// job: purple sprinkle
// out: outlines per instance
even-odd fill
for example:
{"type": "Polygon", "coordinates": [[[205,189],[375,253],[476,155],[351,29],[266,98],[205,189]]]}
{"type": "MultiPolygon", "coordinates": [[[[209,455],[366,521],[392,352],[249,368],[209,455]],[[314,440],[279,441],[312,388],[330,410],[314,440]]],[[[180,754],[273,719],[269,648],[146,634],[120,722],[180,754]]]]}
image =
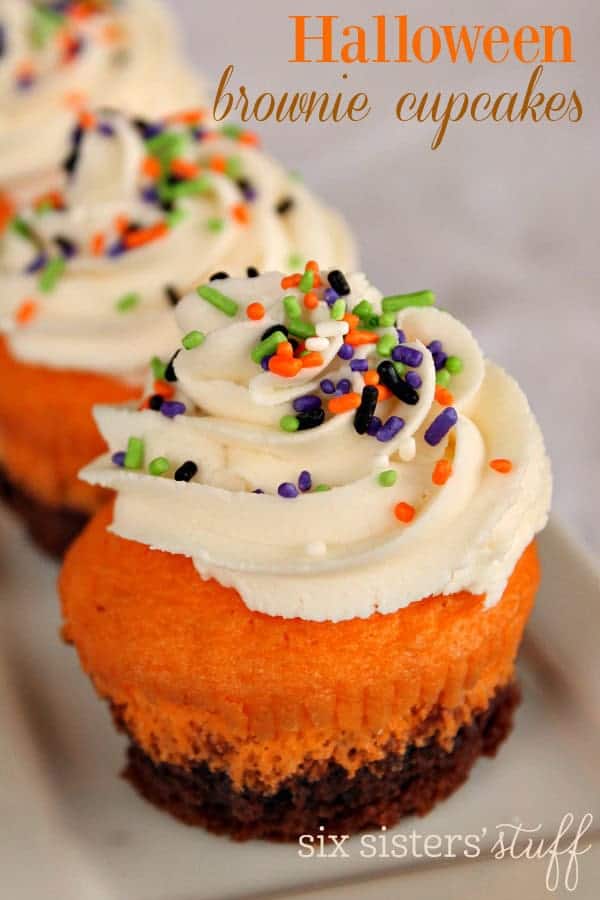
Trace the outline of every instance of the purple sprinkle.
{"type": "Polygon", "coordinates": [[[430,425],[426,431],[423,439],[431,446],[437,446],[455,424],[456,424],[458,417],[456,410],[452,407],[446,407],[436,418],[430,425]]]}
{"type": "Polygon", "coordinates": [[[336,388],[332,380],[328,379],[323,379],[320,383],[320,387],[323,393],[327,394],[331,394],[335,393],[336,388]]]}
{"type": "Polygon", "coordinates": [[[145,122],[143,128],[143,134],[144,140],[150,140],[155,137],[162,133],[164,129],[162,125],[158,123],[151,123],[145,122]]]}
{"type": "Polygon", "coordinates": [[[436,371],[441,370],[445,365],[447,358],[447,354],[442,351],[437,351],[432,353],[433,358],[436,371]]]}
{"type": "Polygon", "coordinates": [[[380,417],[373,416],[367,428],[367,434],[370,436],[376,436],[378,432],[382,425],[380,417]]]}
{"type": "Polygon", "coordinates": [[[399,343],[405,343],[407,339],[406,336],[405,332],[401,329],[396,329],[399,343]]]}
{"type": "Polygon", "coordinates": [[[271,354],[264,357],[261,361],[261,366],[265,371],[269,371],[269,362],[272,357],[275,354],[271,354]]]}
{"type": "Polygon", "coordinates": [[[115,131],[113,127],[110,123],[106,122],[101,122],[96,130],[103,136],[108,137],[114,137],[115,131]]]}
{"type": "Polygon", "coordinates": [[[202,141],[207,135],[207,129],[200,127],[195,127],[193,130],[193,136],[196,141],[202,141]]]}
{"type": "Polygon", "coordinates": [[[353,347],[349,344],[343,343],[339,350],[337,356],[346,361],[352,359],[354,351],[353,347]]]}
{"type": "Polygon", "coordinates": [[[124,467],[125,457],[125,451],[118,451],[113,454],[111,459],[112,459],[113,464],[120,467],[124,467]]]}
{"type": "Polygon", "coordinates": [[[367,359],[355,359],[351,361],[350,366],[351,370],[357,372],[363,372],[368,371],[369,365],[367,359]]]}
{"type": "Polygon", "coordinates": [[[25,274],[32,274],[37,272],[44,268],[48,260],[48,256],[44,253],[39,253],[25,269],[25,274]]]}
{"type": "Polygon", "coordinates": [[[249,203],[254,202],[257,198],[257,192],[255,188],[251,184],[247,183],[243,183],[241,186],[242,193],[245,199],[249,203]]]}
{"type": "Polygon", "coordinates": [[[412,388],[416,389],[420,388],[422,384],[422,380],[419,374],[413,371],[409,371],[405,376],[405,380],[412,388]]]}
{"type": "Polygon", "coordinates": [[[341,379],[337,384],[337,390],[343,394],[348,394],[351,390],[352,385],[349,379],[341,379]]]}
{"type": "Polygon", "coordinates": [[[121,255],[126,252],[126,247],[124,243],[119,239],[109,246],[107,253],[108,256],[113,258],[121,255]]]}
{"type": "Polygon", "coordinates": [[[387,420],[384,425],[381,426],[376,435],[376,439],[381,442],[387,442],[393,439],[398,434],[405,424],[404,420],[396,416],[390,416],[387,420]]]}
{"type": "Polygon", "coordinates": [[[301,492],[306,492],[310,490],[312,486],[312,479],[311,474],[307,470],[303,470],[300,474],[298,480],[298,487],[301,492]]]}
{"type": "Polygon", "coordinates": [[[264,490],[260,489],[256,489],[252,491],[252,493],[257,494],[264,494],[264,490]]]}
{"type": "Polygon", "coordinates": [[[156,188],[152,185],[145,188],[140,192],[142,200],[147,203],[154,204],[158,202],[159,198],[158,192],[156,188]]]}
{"type": "Polygon", "coordinates": [[[289,482],[287,483],[283,483],[278,486],[278,495],[283,498],[290,499],[294,498],[298,496],[298,491],[295,485],[289,482]]]}
{"type": "Polygon", "coordinates": [[[324,292],[324,299],[329,306],[331,307],[339,297],[336,291],[332,288],[327,288],[324,292]]]}
{"type": "Polygon", "coordinates": [[[295,411],[300,413],[316,411],[322,407],[322,401],[317,395],[304,395],[293,400],[293,407],[295,411]]]}
{"type": "Polygon", "coordinates": [[[397,362],[400,362],[408,366],[415,368],[421,365],[423,358],[422,352],[416,349],[406,346],[397,346],[392,351],[392,359],[397,362]]]}
{"type": "Polygon", "coordinates": [[[165,400],[161,406],[160,411],[166,418],[173,418],[186,412],[186,406],[184,403],[176,401],[165,400]]]}
{"type": "Polygon", "coordinates": [[[438,340],[434,340],[427,345],[428,348],[432,354],[442,351],[442,342],[438,340]]]}

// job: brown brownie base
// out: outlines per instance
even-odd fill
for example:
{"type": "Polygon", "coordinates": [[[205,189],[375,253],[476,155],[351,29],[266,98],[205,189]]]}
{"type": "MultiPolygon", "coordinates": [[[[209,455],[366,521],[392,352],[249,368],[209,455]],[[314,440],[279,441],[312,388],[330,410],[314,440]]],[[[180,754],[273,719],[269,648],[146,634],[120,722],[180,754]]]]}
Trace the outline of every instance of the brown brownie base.
{"type": "Polygon", "coordinates": [[[443,749],[434,738],[423,747],[411,746],[402,754],[390,752],[384,758],[363,767],[352,778],[338,763],[330,763],[325,774],[315,782],[301,775],[288,778],[274,795],[234,789],[228,774],[213,771],[204,763],[188,769],[169,764],[156,764],[135,741],[129,746],[128,763],[124,775],[147,799],[189,825],[201,825],[217,833],[226,833],[236,839],[267,838],[277,840],[296,840],[301,834],[317,834],[322,825],[326,834],[351,834],[370,827],[393,826],[403,815],[424,815],[465,781],[473,764],[480,755],[492,756],[511,729],[514,710],[520,701],[520,690],[514,682],[497,690],[487,709],[476,715],[472,723],[460,729],[450,752],[443,749]]]}
{"type": "Polygon", "coordinates": [[[84,528],[90,516],[81,511],[67,507],[51,507],[32,497],[11,481],[4,470],[0,465],[0,497],[23,521],[34,543],[45,552],[56,559],[61,559],[72,542],[84,528]]]}

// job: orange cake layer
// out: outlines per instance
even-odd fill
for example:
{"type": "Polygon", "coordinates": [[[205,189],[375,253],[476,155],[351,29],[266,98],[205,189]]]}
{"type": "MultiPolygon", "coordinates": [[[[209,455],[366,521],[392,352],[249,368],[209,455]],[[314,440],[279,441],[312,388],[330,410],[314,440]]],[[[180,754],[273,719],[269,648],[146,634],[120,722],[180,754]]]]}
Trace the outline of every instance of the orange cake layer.
{"type": "Polygon", "coordinates": [[[60,583],[67,640],[75,642],[84,668],[90,674],[99,693],[110,700],[131,735],[154,759],[185,766],[205,759],[213,769],[226,769],[235,785],[271,787],[300,768],[317,778],[322,761],[335,759],[351,771],[394,748],[400,752],[408,742],[422,744],[434,731],[449,749],[458,728],[486,707],[496,688],[511,681],[515,657],[539,580],[537,553],[533,544],[522,554],[499,604],[485,612],[481,597],[465,593],[430,597],[393,613],[337,623],[290,620],[249,611],[236,591],[200,578],[190,559],[161,552],[107,533],[113,510],[109,506],[97,515],[67,555],[60,583]]]}
{"type": "Polygon", "coordinates": [[[139,398],[141,391],[116,378],[83,372],[56,370],[20,362],[12,356],[5,340],[0,340],[0,459],[10,481],[32,497],[50,506],[64,506],[88,512],[95,510],[106,497],[106,492],[77,480],[77,474],[81,468],[106,449],[92,417],[92,406],[97,403],[113,404],[139,398]]]}

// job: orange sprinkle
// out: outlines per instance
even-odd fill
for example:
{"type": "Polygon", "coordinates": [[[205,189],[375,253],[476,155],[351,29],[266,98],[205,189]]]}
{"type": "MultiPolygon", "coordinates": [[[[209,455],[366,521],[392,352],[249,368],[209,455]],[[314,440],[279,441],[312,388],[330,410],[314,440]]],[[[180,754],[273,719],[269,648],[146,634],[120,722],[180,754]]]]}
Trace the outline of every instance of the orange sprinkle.
{"type": "Polygon", "coordinates": [[[194,108],[192,109],[180,111],[170,115],[167,120],[171,123],[176,123],[193,125],[203,121],[206,117],[206,111],[201,108],[194,108]]]}
{"type": "Polygon", "coordinates": [[[308,309],[315,309],[318,305],[319,301],[317,295],[313,291],[309,291],[304,297],[304,306],[308,309]]]}
{"type": "Polygon", "coordinates": [[[138,408],[141,411],[146,410],[150,408],[150,398],[146,397],[143,401],[138,408]]]}
{"type": "Polygon", "coordinates": [[[452,473],[452,466],[449,460],[444,458],[437,461],[432,472],[432,482],[437,485],[441,486],[444,485],[452,473]]]}
{"type": "Polygon", "coordinates": [[[451,406],[454,402],[454,397],[452,393],[446,388],[438,384],[435,391],[435,401],[442,406],[451,406]]]}
{"type": "Polygon", "coordinates": [[[357,408],[360,406],[361,398],[359,394],[352,392],[336,397],[335,397],[330,400],[328,404],[328,410],[333,414],[340,414],[357,408]]]}
{"type": "Polygon", "coordinates": [[[238,139],[240,143],[250,146],[254,146],[255,147],[259,145],[259,138],[257,134],[253,132],[249,131],[245,131],[240,134],[238,139]]]}
{"type": "Polygon", "coordinates": [[[225,172],[227,165],[227,161],[225,157],[221,155],[217,155],[212,158],[210,162],[210,168],[214,171],[221,174],[225,172]]]}
{"type": "Polygon", "coordinates": [[[98,256],[103,254],[105,247],[105,243],[106,243],[104,234],[100,233],[95,233],[92,237],[90,241],[90,253],[95,256],[98,256]]]}
{"type": "Polygon", "coordinates": [[[32,321],[38,313],[39,309],[37,302],[31,299],[26,299],[19,306],[15,313],[15,321],[20,325],[25,325],[32,321]]]}
{"type": "Polygon", "coordinates": [[[343,321],[347,322],[351,331],[356,330],[360,323],[359,317],[351,313],[346,313],[343,317],[343,321]]]}
{"type": "Polygon", "coordinates": [[[302,367],[302,363],[299,359],[282,357],[283,356],[275,355],[269,359],[269,370],[274,373],[282,377],[291,378],[298,374],[302,367]]]}
{"type": "Polygon", "coordinates": [[[374,370],[370,370],[365,372],[363,378],[365,385],[371,386],[378,385],[380,380],[379,374],[374,370]]]}
{"type": "Polygon", "coordinates": [[[160,177],[161,173],[161,166],[160,162],[156,157],[148,156],[142,161],[142,173],[146,176],[153,179],[160,177]]]}
{"type": "Polygon", "coordinates": [[[187,160],[181,159],[176,159],[171,162],[171,172],[175,175],[187,179],[195,178],[199,173],[199,166],[187,160]]]}
{"type": "Polygon", "coordinates": [[[90,130],[96,127],[97,123],[97,120],[95,115],[89,111],[84,110],[80,112],[78,118],[78,122],[81,128],[85,130],[90,130]]]}
{"type": "Polygon", "coordinates": [[[371,343],[378,343],[379,337],[376,333],[368,331],[355,331],[351,330],[346,335],[344,339],[346,343],[350,344],[352,346],[358,346],[371,343]]]}
{"type": "Polygon", "coordinates": [[[310,260],[305,264],[305,269],[306,271],[310,271],[316,274],[317,273],[319,272],[319,267],[318,263],[314,260],[310,260]]]}
{"type": "Polygon", "coordinates": [[[86,104],[87,100],[86,94],[80,91],[72,91],[66,93],[63,98],[66,106],[77,111],[86,104]]]}
{"type": "Polygon", "coordinates": [[[299,358],[301,362],[303,368],[307,368],[318,367],[323,365],[323,358],[321,353],[317,351],[312,351],[299,358]]]}
{"type": "Polygon", "coordinates": [[[14,206],[8,195],[0,192],[0,233],[3,232],[12,218],[14,213],[14,206]]]}
{"type": "Polygon", "coordinates": [[[114,228],[119,234],[123,234],[126,230],[129,224],[129,219],[125,215],[121,214],[114,218],[114,228]]]}
{"type": "Polygon", "coordinates": [[[298,274],[294,274],[284,277],[281,282],[281,288],[285,290],[299,285],[302,276],[298,274]]]}
{"type": "Polygon", "coordinates": [[[386,386],[381,384],[377,384],[378,396],[378,402],[382,402],[388,399],[392,396],[392,392],[386,386]]]}
{"type": "Polygon", "coordinates": [[[498,458],[490,461],[489,466],[494,470],[502,474],[507,474],[511,472],[513,467],[512,462],[508,459],[502,458],[498,458]]]}
{"type": "Polygon", "coordinates": [[[294,352],[292,344],[288,341],[283,341],[277,345],[276,354],[280,357],[289,359],[293,357],[294,352]]]}
{"type": "Polygon", "coordinates": [[[399,502],[394,509],[394,514],[398,520],[406,524],[410,523],[414,518],[415,514],[415,510],[413,506],[404,502],[399,502]]]}
{"type": "Polygon", "coordinates": [[[165,399],[171,399],[174,395],[174,388],[168,383],[159,379],[154,382],[153,389],[154,393],[159,395],[165,399]]]}
{"type": "Polygon", "coordinates": [[[125,245],[129,249],[137,248],[163,237],[167,234],[168,228],[165,223],[161,222],[153,226],[135,231],[129,232],[124,238],[125,245]]]}
{"type": "Polygon", "coordinates": [[[259,302],[253,302],[247,306],[246,310],[246,314],[249,319],[256,321],[260,320],[264,317],[265,313],[265,309],[263,305],[259,302]]]}
{"type": "Polygon", "coordinates": [[[239,203],[232,207],[231,213],[234,220],[240,224],[244,225],[248,224],[250,218],[249,213],[248,207],[243,203],[239,203]]]}
{"type": "Polygon", "coordinates": [[[101,35],[103,41],[107,44],[115,44],[121,42],[124,38],[125,34],[123,29],[118,23],[108,23],[103,29],[101,35]]]}

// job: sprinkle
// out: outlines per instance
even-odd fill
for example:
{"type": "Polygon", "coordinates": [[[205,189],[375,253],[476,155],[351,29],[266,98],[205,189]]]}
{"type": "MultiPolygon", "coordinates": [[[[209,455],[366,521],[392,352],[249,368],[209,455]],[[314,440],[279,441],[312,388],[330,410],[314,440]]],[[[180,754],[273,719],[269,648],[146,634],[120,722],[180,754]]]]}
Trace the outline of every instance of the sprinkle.
{"type": "Polygon", "coordinates": [[[332,306],[338,298],[339,296],[336,291],[331,288],[327,288],[324,292],[323,297],[326,303],[330,306],[332,306]]]}
{"type": "Polygon", "coordinates": [[[246,314],[249,319],[254,321],[258,321],[265,317],[265,307],[259,302],[254,302],[249,304],[246,308],[246,314]]]}
{"type": "Polygon", "coordinates": [[[284,291],[290,288],[298,287],[301,279],[301,275],[297,274],[292,274],[294,275],[284,276],[281,281],[281,287],[284,291]]]}
{"type": "Polygon", "coordinates": [[[379,339],[377,333],[369,331],[360,331],[349,331],[345,337],[345,341],[352,346],[360,346],[371,343],[376,344],[379,339]]]}
{"type": "Polygon", "coordinates": [[[311,291],[314,285],[315,276],[313,271],[307,269],[302,276],[300,281],[298,287],[301,292],[305,294],[310,291],[311,291]]]}
{"type": "Polygon", "coordinates": [[[343,273],[339,270],[331,270],[328,275],[328,281],[332,289],[337,293],[339,297],[347,296],[351,291],[350,286],[343,273]]]}
{"type": "Polygon", "coordinates": [[[166,400],[161,404],[160,412],[166,417],[172,419],[180,415],[183,415],[186,411],[186,405],[182,402],[166,400]]]}
{"type": "Polygon", "coordinates": [[[249,210],[245,203],[240,203],[233,206],[231,210],[231,214],[233,219],[239,224],[244,225],[248,224],[250,217],[249,210]]]}
{"type": "Polygon", "coordinates": [[[391,312],[382,313],[379,319],[379,327],[389,327],[393,326],[396,318],[395,314],[391,312]]]}
{"type": "Polygon", "coordinates": [[[154,392],[159,395],[164,399],[170,399],[174,396],[175,392],[173,387],[168,383],[164,381],[160,380],[155,380],[153,387],[154,392]]]}
{"type": "Polygon", "coordinates": [[[414,388],[413,388],[397,374],[393,363],[389,361],[385,361],[380,363],[377,369],[381,382],[397,397],[403,402],[409,405],[416,405],[419,401],[419,396],[414,388]]]}
{"type": "Polygon", "coordinates": [[[287,316],[292,319],[297,319],[301,317],[301,308],[297,298],[293,295],[289,295],[283,298],[283,305],[287,316]]]}
{"type": "Polygon", "coordinates": [[[291,211],[295,204],[294,197],[288,196],[283,198],[277,203],[275,209],[278,215],[282,216],[286,214],[291,211]]]}
{"type": "Polygon", "coordinates": [[[322,337],[311,337],[306,340],[306,349],[310,351],[314,351],[319,352],[329,349],[329,342],[326,338],[322,337]]]}
{"type": "Polygon", "coordinates": [[[452,466],[449,460],[445,459],[439,459],[435,465],[432,474],[432,481],[435,485],[442,486],[446,483],[448,479],[452,474],[452,466]]]}
{"type": "Polygon", "coordinates": [[[378,483],[383,487],[392,487],[396,483],[397,479],[397,473],[394,469],[390,469],[382,472],[378,475],[378,483]]]}
{"type": "Polygon", "coordinates": [[[177,382],[177,376],[174,368],[174,364],[175,360],[181,351],[177,350],[173,355],[165,368],[165,372],[164,377],[167,382],[177,382]]]}
{"type": "Polygon", "coordinates": [[[392,350],[396,347],[397,341],[396,337],[390,334],[385,334],[378,340],[377,347],[377,351],[380,356],[388,357],[392,354],[392,350]]]}
{"type": "Polygon", "coordinates": [[[449,372],[445,369],[440,369],[436,374],[436,384],[446,389],[449,385],[451,380],[451,376],[449,372]]]}
{"type": "Polygon", "coordinates": [[[444,368],[448,357],[443,351],[436,351],[431,353],[432,354],[435,367],[438,371],[444,368]]]}
{"type": "Polygon", "coordinates": [[[365,373],[363,377],[364,383],[367,385],[374,386],[379,384],[380,379],[378,374],[375,370],[370,370],[365,373]]]}
{"type": "Polygon", "coordinates": [[[55,287],[58,281],[64,272],[66,267],[66,261],[61,255],[50,260],[41,274],[38,281],[38,287],[41,292],[51,292],[55,287]]]}
{"type": "Polygon", "coordinates": [[[306,322],[300,319],[290,319],[288,323],[288,331],[295,336],[304,339],[315,336],[316,332],[315,326],[311,322],[306,322]]]}
{"type": "Polygon", "coordinates": [[[163,395],[156,393],[149,397],[148,402],[148,408],[154,411],[160,411],[164,401],[163,395]]]}
{"type": "Polygon", "coordinates": [[[402,429],[405,424],[404,420],[396,416],[390,416],[387,420],[379,429],[376,435],[376,439],[381,442],[387,442],[393,440],[402,429]]]}
{"type": "Polygon", "coordinates": [[[404,502],[399,502],[394,508],[395,517],[401,522],[407,524],[413,520],[415,515],[415,510],[413,506],[404,502]]]}
{"type": "Polygon", "coordinates": [[[217,217],[212,217],[207,220],[206,225],[207,229],[213,233],[217,233],[223,230],[225,226],[225,222],[223,218],[217,217]]]}
{"type": "Polygon", "coordinates": [[[331,394],[335,393],[335,385],[331,379],[323,379],[320,383],[320,387],[323,393],[327,394],[331,394]]]}
{"type": "Polygon", "coordinates": [[[310,310],[317,308],[319,301],[317,294],[314,291],[310,291],[305,294],[304,301],[304,307],[310,310]]]}
{"type": "Polygon", "coordinates": [[[29,323],[37,316],[39,309],[38,303],[32,299],[27,299],[21,303],[15,312],[15,321],[21,326],[29,323]]]}
{"type": "Polygon", "coordinates": [[[111,458],[112,463],[117,466],[123,467],[125,462],[125,451],[118,451],[113,454],[111,458]]]}
{"type": "Polygon", "coordinates": [[[346,335],[349,330],[349,326],[347,322],[343,321],[339,321],[327,320],[328,321],[319,322],[316,326],[316,334],[320,337],[334,337],[346,335]]]}
{"type": "Polygon", "coordinates": [[[150,364],[154,379],[158,380],[162,380],[165,376],[166,365],[159,357],[155,356],[151,358],[150,364]]]}
{"type": "Polygon", "coordinates": [[[356,411],[354,419],[354,428],[357,433],[361,435],[367,433],[370,425],[373,419],[378,400],[378,392],[376,387],[372,386],[365,386],[363,389],[359,406],[356,411]]]}
{"type": "Polygon", "coordinates": [[[279,326],[276,326],[275,331],[269,331],[265,332],[266,336],[253,348],[250,355],[252,360],[259,365],[264,357],[275,353],[279,344],[287,341],[287,334],[279,330],[279,326]]]}
{"type": "Polygon", "coordinates": [[[351,360],[354,355],[354,351],[353,347],[349,344],[343,343],[338,352],[338,357],[346,361],[351,360]]]}
{"type": "Polygon", "coordinates": [[[209,285],[202,285],[197,288],[197,292],[199,296],[221,311],[229,317],[235,317],[238,311],[239,307],[237,302],[231,298],[225,295],[209,285]]]}
{"type": "Polygon", "coordinates": [[[371,420],[367,429],[366,433],[370,436],[376,436],[378,432],[382,425],[381,419],[377,416],[374,415],[371,420]]]}
{"type": "Polygon", "coordinates": [[[303,368],[315,368],[323,366],[324,362],[321,352],[317,351],[306,351],[299,357],[303,368]]]}
{"type": "Polygon", "coordinates": [[[463,362],[461,358],[455,355],[447,356],[446,365],[445,363],[446,368],[451,375],[459,374],[463,369],[463,362]]]}
{"type": "Polygon", "coordinates": [[[299,421],[297,416],[289,415],[284,415],[280,420],[280,427],[283,431],[291,433],[295,432],[299,430],[299,421]]]}
{"type": "Polygon", "coordinates": [[[492,460],[491,460],[489,464],[492,469],[501,474],[507,474],[511,472],[513,467],[513,463],[509,459],[503,458],[497,458],[492,460]]]}
{"type": "Polygon", "coordinates": [[[230,277],[228,273],[223,271],[219,271],[214,273],[210,276],[209,281],[212,282],[218,280],[225,280],[230,277]]]}
{"type": "Polygon", "coordinates": [[[425,290],[417,292],[384,297],[382,301],[382,308],[384,312],[397,312],[408,307],[427,307],[435,304],[435,294],[430,290],[425,290]]]}
{"type": "Polygon", "coordinates": [[[307,470],[303,470],[300,474],[298,480],[298,487],[301,492],[306,492],[311,490],[312,484],[312,479],[311,474],[307,470]]]}
{"type": "MultiPolygon", "coordinates": [[[[405,364],[401,362],[393,362],[394,368],[397,374],[402,377],[407,373],[407,368],[405,364]]],[[[419,377],[419,387],[421,382],[421,380],[419,377]]],[[[413,386],[415,385],[410,385],[413,386]]]]}
{"type": "Polygon", "coordinates": [[[368,371],[369,365],[367,359],[352,359],[350,363],[350,369],[355,372],[364,372],[368,371]]]}
{"type": "Polygon", "coordinates": [[[161,175],[162,170],[160,161],[156,157],[148,156],[142,162],[141,168],[144,175],[152,179],[158,179],[161,175]]]}
{"type": "Polygon", "coordinates": [[[443,347],[442,342],[438,340],[433,340],[426,346],[432,354],[442,351],[443,347]]]}
{"type": "MultiPolygon", "coordinates": [[[[416,389],[420,388],[422,384],[422,380],[419,374],[410,370],[406,375],[405,379],[408,384],[412,387],[416,389]]],[[[396,365],[402,365],[401,363],[396,365]]]]}
{"type": "Polygon", "coordinates": [[[349,379],[344,378],[339,380],[336,387],[337,391],[346,394],[350,392],[352,385],[349,379]]]}
{"type": "Polygon", "coordinates": [[[164,289],[165,294],[171,306],[176,306],[181,298],[181,296],[175,287],[171,285],[166,285],[164,289]]]}
{"type": "Polygon", "coordinates": [[[451,392],[444,387],[437,385],[435,392],[435,398],[436,402],[442,406],[451,406],[454,402],[454,398],[451,392]]]}
{"type": "Polygon", "coordinates": [[[405,343],[407,339],[405,333],[402,329],[398,328],[397,329],[398,341],[400,344],[405,343]]]}
{"type": "Polygon", "coordinates": [[[456,423],[458,419],[458,415],[454,407],[446,407],[434,420],[427,429],[424,435],[424,440],[431,446],[437,446],[450,430],[456,423]]]}
{"type": "Polygon", "coordinates": [[[259,270],[254,266],[248,266],[246,270],[247,277],[250,278],[254,278],[259,277],[259,270]]]}
{"type": "Polygon", "coordinates": [[[115,302],[115,309],[120,313],[125,313],[130,311],[140,304],[141,298],[139,294],[134,292],[131,292],[124,295],[115,302]]]}
{"type": "Polygon", "coordinates": [[[168,226],[163,222],[159,222],[146,228],[142,228],[132,231],[128,231],[123,239],[126,250],[137,249],[163,237],[168,233],[168,226]]]}
{"type": "Polygon", "coordinates": [[[192,461],[186,461],[174,472],[174,480],[180,482],[190,482],[193,477],[198,473],[198,466],[192,461]]]}
{"type": "Polygon", "coordinates": [[[144,442],[142,439],[135,437],[130,437],[128,443],[123,465],[127,469],[134,470],[138,470],[143,466],[144,452],[144,442]]]}
{"type": "Polygon", "coordinates": [[[346,305],[344,300],[340,298],[334,302],[331,308],[330,313],[332,320],[342,320],[344,315],[346,311],[346,305]]]}
{"type": "Polygon", "coordinates": [[[348,412],[359,407],[361,403],[361,398],[357,393],[351,392],[331,399],[328,403],[328,409],[331,414],[338,414],[348,412]]]}
{"type": "Polygon", "coordinates": [[[326,484],[320,484],[315,487],[314,491],[317,492],[326,492],[331,490],[330,486],[326,484]]]}
{"type": "Polygon", "coordinates": [[[274,355],[269,361],[269,371],[281,377],[292,378],[296,376],[302,369],[302,363],[300,359],[293,358],[287,358],[282,356],[274,355]]]}
{"type": "Polygon", "coordinates": [[[160,476],[164,474],[168,471],[169,467],[169,461],[164,457],[157,457],[150,462],[149,467],[149,473],[154,476],[160,476]]]}
{"type": "Polygon", "coordinates": [[[396,346],[391,355],[393,360],[397,362],[401,362],[412,368],[417,368],[422,364],[423,358],[422,352],[417,349],[406,346],[396,346]]]}
{"type": "Polygon", "coordinates": [[[290,482],[279,484],[277,491],[280,497],[288,499],[292,499],[298,497],[298,491],[295,485],[290,482]]]}
{"type": "Polygon", "coordinates": [[[367,318],[373,315],[373,309],[372,304],[367,301],[368,300],[363,299],[352,309],[352,313],[357,316],[361,319],[367,318]]]}
{"type": "Polygon", "coordinates": [[[293,402],[293,407],[295,411],[299,413],[308,412],[320,409],[322,406],[321,398],[316,395],[307,395],[309,394],[296,398],[293,402]]]}
{"type": "Polygon", "coordinates": [[[281,324],[277,324],[267,328],[261,335],[261,342],[276,332],[281,332],[288,339],[288,330],[285,325],[281,324]]]}

